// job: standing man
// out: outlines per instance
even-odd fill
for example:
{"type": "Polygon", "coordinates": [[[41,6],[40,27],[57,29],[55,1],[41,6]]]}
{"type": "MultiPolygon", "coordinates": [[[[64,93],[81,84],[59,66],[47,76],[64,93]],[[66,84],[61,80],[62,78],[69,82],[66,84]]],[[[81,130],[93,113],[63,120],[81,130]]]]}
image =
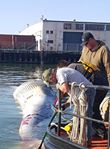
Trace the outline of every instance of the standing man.
{"type": "MultiPolygon", "coordinates": [[[[94,79],[92,81],[93,84],[96,85],[101,85],[110,86],[110,52],[108,48],[105,43],[101,41],[97,41],[94,37],[90,32],[87,32],[83,34],[82,39],[82,45],[83,47],[81,56],[79,61],[81,61],[86,64],[92,65],[98,68],[96,72],[94,70],[94,79]]],[[[100,104],[106,95],[107,91],[105,90],[97,90],[94,102],[93,109],[94,115],[93,113],[93,118],[97,119],[102,120],[102,118],[100,114],[99,108],[100,104]]],[[[103,124],[95,123],[93,121],[93,127],[96,132],[97,135],[103,138],[105,138],[107,137],[107,133],[104,125],[103,124]]]]}

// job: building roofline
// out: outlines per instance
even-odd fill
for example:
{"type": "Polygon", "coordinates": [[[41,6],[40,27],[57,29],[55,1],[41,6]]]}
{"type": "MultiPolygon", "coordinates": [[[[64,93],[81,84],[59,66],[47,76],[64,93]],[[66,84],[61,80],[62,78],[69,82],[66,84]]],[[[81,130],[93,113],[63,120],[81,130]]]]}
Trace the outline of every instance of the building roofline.
{"type": "Polygon", "coordinates": [[[43,19],[43,22],[58,22],[67,23],[65,22],[70,23],[74,23],[72,22],[78,23],[82,23],[87,24],[85,23],[89,24],[87,23],[99,24],[97,23],[102,24],[110,24],[110,22],[102,22],[88,21],[82,21],[72,20],[74,21],[67,20],[69,21],[65,20],[67,21],[63,20],[53,20],[43,19]]]}

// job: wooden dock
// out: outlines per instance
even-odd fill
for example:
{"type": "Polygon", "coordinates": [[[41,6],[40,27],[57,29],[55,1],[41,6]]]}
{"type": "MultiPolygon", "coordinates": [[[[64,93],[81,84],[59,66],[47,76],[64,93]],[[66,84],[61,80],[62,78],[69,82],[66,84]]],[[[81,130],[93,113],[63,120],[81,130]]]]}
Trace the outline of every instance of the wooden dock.
{"type": "Polygon", "coordinates": [[[0,63],[30,63],[41,64],[41,62],[44,64],[54,64],[58,63],[59,60],[63,59],[67,60],[71,62],[77,62],[79,60],[80,54],[81,53],[70,52],[54,51],[40,51],[32,50],[34,51],[30,50],[20,49],[19,50],[17,49],[15,49],[10,50],[0,50],[0,63]]]}

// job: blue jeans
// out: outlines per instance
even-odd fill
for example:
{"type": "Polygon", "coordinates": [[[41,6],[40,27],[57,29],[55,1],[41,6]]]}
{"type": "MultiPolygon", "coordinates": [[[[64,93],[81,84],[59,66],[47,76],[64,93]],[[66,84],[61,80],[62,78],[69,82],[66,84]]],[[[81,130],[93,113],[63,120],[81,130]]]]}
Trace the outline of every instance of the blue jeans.
{"type": "MultiPolygon", "coordinates": [[[[92,118],[93,112],[93,105],[96,92],[94,88],[88,88],[88,90],[86,92],[88,103],[87,113],[87,117],[88,117],[92,118]]],[[[92,136],[92,121],[91,120],[87,120],[87,134],[88,140],[90,140],[92,136]]]]}

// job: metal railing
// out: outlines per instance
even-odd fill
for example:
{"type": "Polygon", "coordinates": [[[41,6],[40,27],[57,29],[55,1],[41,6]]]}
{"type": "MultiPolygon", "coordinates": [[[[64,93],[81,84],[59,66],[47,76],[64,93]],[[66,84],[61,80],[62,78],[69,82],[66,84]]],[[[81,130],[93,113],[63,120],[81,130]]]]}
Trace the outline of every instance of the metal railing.
{"type": "MultiPolygon", "coordinates": [[[[58,112],[58,133],[57,131],[58,136],[60,136],[61,124],[61,118],[62,114],[66,114],[78,117],[78,118],[82,118],[86,120],[92,120],[90,121],[95,122],[103,124],[107,124],[108,126],[108,149],[110,148],[110,140],[109,142],[110,138],[110,98],[108,99],[109,113],[109,117],[107,122],[91,118],[79,115],[73,113],[69,113],[61,110],[61,100],[62,102],[61,96],[61,92],[62,91],[58,90],[58,96],[59,94],[58,99],[58,104],[59,102],[58,107],[59,108],[55,110],[58,112]]],[[[110,88],[110,87],[106,86],[94,85],[87,85],[86,88],[93,88],[94,86],[95,89],[102,90],[108,90],[109,92],[110,88]]],[[[79,86],[78,83],[77,86],[79,86]]]]}

